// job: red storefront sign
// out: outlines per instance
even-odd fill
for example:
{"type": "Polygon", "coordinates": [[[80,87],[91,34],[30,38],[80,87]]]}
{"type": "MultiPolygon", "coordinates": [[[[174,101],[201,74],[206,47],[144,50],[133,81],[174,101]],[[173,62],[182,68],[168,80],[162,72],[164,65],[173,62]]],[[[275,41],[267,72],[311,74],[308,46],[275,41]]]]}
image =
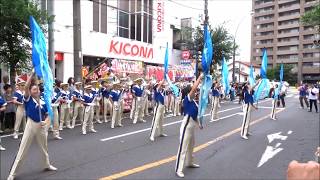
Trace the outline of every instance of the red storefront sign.
{"type": "Polygon", "coordinates": [[[55,60],[58,61],[63,61],[64,59],[64,53],[60,52],[55,52],[55,60]]]}
{"type": "Polygon", "coordinates": [[[131,58],[137,57],[151,59],[153,58],[153,48],[139,44],[126,42],[121,42],[118,40],[111,40],[109,47],[109,53],[113,53],[119,55],[120,55],[131,58]]]}

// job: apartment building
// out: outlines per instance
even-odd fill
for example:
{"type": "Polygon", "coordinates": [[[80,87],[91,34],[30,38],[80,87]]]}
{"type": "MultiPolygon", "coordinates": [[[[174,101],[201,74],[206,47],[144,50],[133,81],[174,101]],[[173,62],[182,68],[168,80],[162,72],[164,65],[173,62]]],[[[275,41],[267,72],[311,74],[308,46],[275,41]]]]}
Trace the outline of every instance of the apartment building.
{"type": "Polygon", "coordinates": [[[307,26],[303,26],[300,20],[301,15],[310,10],[315,6],[319,4],[319,0],[252,0],[253,5],[252,5],[254,13],[252,20],[251,56],[251,62],[257,64],[261,64],[262,52],[263,47],[267,49],[269,67],[275,67],[278,63],[290,64],[294,65],[292,71],[296,72],[298,76],[298,82],[305,81],[313,82],[320,80],[320,48],[314,45],[314,41],[320,39],[319,35],[315,29],[307,26]]]}

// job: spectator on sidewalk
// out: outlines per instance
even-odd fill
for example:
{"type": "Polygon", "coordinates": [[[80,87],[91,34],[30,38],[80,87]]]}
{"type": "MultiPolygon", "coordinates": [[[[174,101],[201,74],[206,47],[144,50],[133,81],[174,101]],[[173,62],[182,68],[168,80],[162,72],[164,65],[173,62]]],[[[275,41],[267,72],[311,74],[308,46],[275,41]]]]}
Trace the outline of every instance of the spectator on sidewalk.
{"type": "Polygon", "coordinates": [[[5,130],[12,130],[14,126],[15,120],[15,114],[16,108],[14,102],[13,94],[13,90],[11,86],[12,85],[6,84],[3,89],[4,89],[4,93],[3,97],[7,103],[7,104],[4,116],[4,122],[5,130]]]}
{"type": "Polygon", "coordinates": [[[319,94],[319,90],[313,85],[312,84],[309,90],[309,97],[308,95],[310,107],[309,112],[312,112],[312,104],[314,104],[316,112],[317,114],[318,112],[317,101],[319,94]]]}
{"type": "MultiPolygon", "coordinates": [[[[285,99],[284,99],[287,93],[287,86],[283,85],[282,86],[280,92],[280,99],[283,109],[285,106],[285,99]]],[[[278,102],[277,105],[278,108],[280,106],[280,102],[278,102]]]]}
{"type": "Polygon", "coordinates": [[[302,84],[298,89],[299,93],[299,98],[300,104],[302,109],[304,109],[304,105],[303,101],[304,101],[307,107],[308,108],[309,108],[309,104],[307,98],[307,94],[308,86],[306,84],[302,84]]]}

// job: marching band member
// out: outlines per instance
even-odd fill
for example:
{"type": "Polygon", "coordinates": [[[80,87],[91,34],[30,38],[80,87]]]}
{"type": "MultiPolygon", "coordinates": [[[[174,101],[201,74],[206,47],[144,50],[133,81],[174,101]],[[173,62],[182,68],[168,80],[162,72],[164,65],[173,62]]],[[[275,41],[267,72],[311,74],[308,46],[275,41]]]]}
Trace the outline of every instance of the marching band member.
{"type": "Polygon", "coordinates": [[[143,79],[141,78],[139,78],[134,80],[135,84],[132,89],[132,91],[134,95],[135,106],[135,110],[133,124],[136,124],[138,120],[142,122],[146,122],[146,121],[142,119],[142,106],[143,104],[142,97],[144,90],[143,86],[142,85],[143,79]]]}
{"type": "Polygon", "coordinates": [[[180,111],[181,107],[180,109],[181,103],[181,97],[182,97],[180,85],[178,84],[177,83],[177,87],[179,87],[179,95],[176,97],[174,97],[174,108],[173,115],[175,116],[179,116],[181,115],[180,111]]]}
{"type": "Polygon", "coordinates": [[[127,91],[127,87],[126,85],[122,85],[121,90],[120,98],[119,99],[120,104],[119,113],[120,111],[119,116],[119,127],[120,127],[124,126],[122,124],[122,120],[124,108],[124,92],[127,91]]]}
{"type": "Polygon", "coordinates": [[[112,105],[109,99],[110,91],[111,91],[109,86],[107,82],[108,81],[102,81],[101,84],[102,85],[101,92],[103,107],[103,112],[104,122],[108,122],[107,115],[108,111],[110,115],[111,118],[112,116],[112,105]]]}
{"type": "Polygon", "coordinates": [[[60,92],[61,93],[60,106],[60,125],[59,130],[61,131],[63,130],[63,126],[64,122],[66,123],[66,127],[69,129],[71,129],[70,122],[70,118],[69,113],[70,107],[69,102],[70,104],[70,94],[68,90],[68,83],[61,83],[61,88],[62,88],[60,92]]]}
{"type": "Polygon", "coordinates": [[[94,100],[95,97],[94,96],[92,93],[92,85],[87,85],[83,88],[85,89],[85,93],[84,93],[82,101],[83,101],[84,109],[84,117],[82,127],[82,134],[85,135],[86,135],[86,131],[87,123],[89,123],[89,130],[94,133],[98,132],[94,129],[93,121],[94,105],[95,105],[94,100]]]}
{"type": "Polygon", "coordinates": [[[40,100],[40,92],[39,88],[37,84],[31,84],[31,81],[35,75],[35,73],[33,73],[26,83],[24,97],[24,102],[26,109],[27,122],[23,136],[20,144],[19,149],[13,164],[9,173],[8,180],[12,180],[15,178],[16,174],[24,160],[27,154],[26,154],[33,140],[34,136],[35,136],[40,149],[41,154],[43,161],[42,161],[46,170],[57,171],[57,168],[51,165],[49,159],[47,143],[47,127],[50,123],[49,119],[47,115],[47,109],[43,101],[40,100]]]}
{"type": "MultiPolygon", "coordinates": [[[[58,93],[54,92],[52,98],[51,104],[53,112],[54,117],[53,121],[53,125],[52,126],[54,139],[61,140],[63,139],[60,137],[59,128],[59,115],[58,108],[60,101],[61,97],[61,93],[59,91],[58,93]]],[[[55,89],[56,85],[54,82],[54,87],[55,89]]]]}
{"type": "Polygon", "coordinates": [[[154,141],[155,135],[157,129],[159,130],[160,136],[164,137],[168,136],[167,135],[163,133],[163,121],[165,108],[164,101],[165,97],[164,86],[164,81],[163,79],[160,83],[155,85],[156,86],[155,93],[154,97],[156,101],[156,106],[154,112],[154,116],[152,122],[150,134],[150,140],[153,141],[154,141]]]}
{"type": "Polygon", "coordinates": [[[169,99],[168,106],[168,112],[171,113],[173,112],[175,102],[174,104],[174,100],[175,98],[173,92],[169,87],[168,89],[168,93],[169,91],[168,96],[168,101],[169,99]]]}
{"type": "Polygon", "coordinates": [[[259,109],[252,103],[254,103],[253,96],[254,92],[254,88],[258,85],[260,81],[257,81],[255,85],[252,87],[247,83],[244,87],[244,107],[245,111],[244,113],[242,126],[241,131],[241,136],[242,138],[247,140],[248,139],[247,135],[252,135],[249,133],[249,129],[251,118],[251,109],[252,107],[256,109],[259,109]]]}
{"type": "Polygon", "coordinates": [[[280,98],[279,97],[279,93],[278,84],[275,84],[275,87],[273,92],[272,93],[272,99],[273,97],[272,102],[272,108],[271,112],[270,117],[272,120],[276,120],[276,115],[275,110],[276,112],[276,106],[277,102],[280,98]]]}
{"type": "Polygon", "coordinates": [[[80,121],[83,122],[83,105],[81,100],[82,100],[83,91],[81,90],[82,82],[76,82],[75,84],[75,88],[72,93],[73,107],[73,112],[72,123],[71,128],[73,129],[75,126],[76,118],[79,117],[80,121]]]}
{"type": "Polygon", "coordinates": [[[112,130],[115,126],[116,123],[119,127],[123,127],[122,126],[120,119],[120,100],[121,93],[120,89],[121,87],[119,82],[114,82],[113,84],[113,88],[110,93],[109,98],[112,104],[113,109],[111,125],[112,130]]]}
{"type": "MultiPolygon", "coordinates": [[[[0,112],[5,111],[7,103],[6,103],[4,99],[0,96],[0,112]]],[[[0,151],[5,151],[6,150],[1,144],[1,135],[0,137],[0,151]]]]}
{"type": "Polygon", "coordinates": [[[177,156],[175,170],[177,176],[181,178],[185,177],[184,176],[183,170],[185,165],[188,167],[193,168],[199,168],[200,166],[194,163],[193,156],[194,155],[192,155],[195,142],[194,130],[196,125],[198,124],[201,130],[203,128],[201,123],[199,122],[197,118],[198,114],[198,105],[195,101],[197,88],[201,81],[203,77],[203,74],[201,74],[186,97],[184,98],[183,102],[184,112],[184,116],[180,129],[180,142],[178,151],[177,156]]]}
{"type": "Polygon", "coordinates": [[[91,81],[92,89],[92,93],[94,96],[94,103],[93,101],[94,105],[93,109],[94,111],[94,119],[96,119],[97,123],[101,124],[103,122],[101,121],[100,120],[100,108],[101,92],[99,88],[98,89],[99,84],[98,86],[98,81],[91,81]]]}
{"type": "Polygon", "coordinates": [[[213,121],[218,121],[219,119],[217,113],[218,115],[218,108],[220,107],[218,107],[220,95],[219,90],[219,84],[220,83],[216,82],[213,84],[212,93],[212,102],[211,119],[213,121]]]}
{"type": "Polygon", "coordinates": [[[21,80],[17,83],[17,89],[15,93],[14,94],[13,100],[14,104],[16,104],[17,107],[16,112],[16,117],[14,126],[14,130],[13,137],[14,139],[18,139],[18,135],[21,123],[22,123],[24,128],[25,128],[26,123],[25,116],[25,109],[23,101],[23,96],[24,92],[25,81],[21,80]]]}
{"type": "Polygon", "coordinates": [[[130,119],[133,120],[134,120],[135,108],[136,107],[135,100],[135,96],[133,90],[133,88],[135,84],[131,82],[129,82],[133,84],[130,84],[130,91],[132,95],[133,98],[131,106],[130,115],[130,119]]]}
{"type": "Polygon", "coordinates": [[[147,84],[143,94],[143,98],[142,113],[142,118],[146,117],[144,116],[149,116],[149,97],[151,93],[150,88],[150,84],[147,84]]]}

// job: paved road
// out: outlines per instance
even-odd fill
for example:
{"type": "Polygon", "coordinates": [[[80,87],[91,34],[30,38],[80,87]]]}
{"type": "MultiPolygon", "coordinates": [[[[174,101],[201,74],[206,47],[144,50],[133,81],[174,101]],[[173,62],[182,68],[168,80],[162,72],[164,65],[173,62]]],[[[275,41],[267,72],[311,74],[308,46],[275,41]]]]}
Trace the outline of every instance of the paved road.
{"type": "MultiPolygon", "coordinates": [[[[311,113],[299,108],[297,96],[291,92],[286,98],[287,108],[278,110],[278,121],[270,120],[268,116],[271,110],[271,100],[264,100],[259,103],[259,110],[252,112],[252,125],[250,130],[253,134],[248,141],[240,138],[239,128],[242,121],[242,116],[238,104],[227,102],[222,104],[219,115],[222,119],[217,122],[210,122],[208,115],[206,119],[206,124],[203,130],[196,129],[196,144],[195,161],[201,165],[201,169],[189,169],[185,170],[186,179],[284,179],[288,163],[293,159],[305,162],[314,159],[314,152],[319,143],[319,114],[311,113]],[[270,153],[280,151],[258,168],[257,166],[268,145],[272,149],[270,153]],[[280,132],[281,139],[276,139],[269,143],[267,135],[280,132]]],[[[56,172],[43,172],[38,155],[39,151],[36,142],[31,146],[27,159],[16,179],[96,179],[106,177],[116,177],[126,179],[178,179],[174,174],[175,157],[178,147],[180,122],[183,117],[167,117],[165,131],[169,137],[157,138],[155,142],[149,142],[148,137],[152,117],[148,117],[147,122],[133,125],[129,119],[125,119],[123,128],[110,129],[110,124],[100,124],[95,126],[98,133],[93,134],[81,135],[80,127],[70,130],[64,130],[61,134],[64,140],[60,141],[53,140],[51,133],[48,138],[49,154],[53,165],[60,169],[56,172]]],[[[6,178],[10,167],[16,153],[20,140],[15,140],[11,137],[5,137],[1,139],[7,151],[1,152],[1,179],[6,178]]]]}

